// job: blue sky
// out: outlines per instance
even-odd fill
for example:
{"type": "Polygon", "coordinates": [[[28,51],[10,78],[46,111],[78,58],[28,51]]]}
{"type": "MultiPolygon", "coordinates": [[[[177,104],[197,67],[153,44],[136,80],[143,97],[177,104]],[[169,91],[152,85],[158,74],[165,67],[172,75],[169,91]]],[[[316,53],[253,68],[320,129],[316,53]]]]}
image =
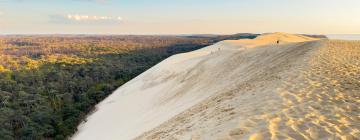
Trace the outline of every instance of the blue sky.
{"type": "Polygon", "coordinates": [[[329,34],[356,34],[360,33],[360,0],[0,0],[0,34],[51,34],[55,33],[70,34],[188,34],[205,33],[227,34],[243,32],[250,32],[257,33],[281,31],[281,32],[300,33],[329,34]]]}

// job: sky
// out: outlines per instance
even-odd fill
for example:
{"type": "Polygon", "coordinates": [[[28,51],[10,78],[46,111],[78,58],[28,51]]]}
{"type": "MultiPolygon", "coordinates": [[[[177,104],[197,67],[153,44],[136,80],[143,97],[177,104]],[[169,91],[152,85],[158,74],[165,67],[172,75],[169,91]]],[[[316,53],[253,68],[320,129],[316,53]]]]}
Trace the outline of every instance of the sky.
{"type": "Polygon", "coordinates": [[[281,32],[296,33],[319,34],[360,34],[360,0],[0,0],[0,34],[228,34],[249,32],[250,33],[281,32]]]}

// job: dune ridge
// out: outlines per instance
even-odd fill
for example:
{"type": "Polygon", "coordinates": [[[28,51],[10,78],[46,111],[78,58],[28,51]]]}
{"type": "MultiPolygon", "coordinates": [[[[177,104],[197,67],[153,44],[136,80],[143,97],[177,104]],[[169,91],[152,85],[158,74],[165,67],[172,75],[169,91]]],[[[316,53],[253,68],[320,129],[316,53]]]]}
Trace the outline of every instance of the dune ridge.
{"type": "Polygon", "coordinates": [[[88,117],[88,121],[80,126],[78,132],[72,139],[87,140],[100,138],[105,139],[209,139],[306,139],[355,139],[359,137],[359,94],[360,70],[359,42],[333,41],[317,39],[300,35],[294,35],[283,33],[263,34],[254,40],[236,40],[224,41],[202,49],[188,53],[180,54],[169,58],[127,83],[97,106],[97,111],[88,117]],[[282,42],[276,45],[277,40],[282,42]]]}

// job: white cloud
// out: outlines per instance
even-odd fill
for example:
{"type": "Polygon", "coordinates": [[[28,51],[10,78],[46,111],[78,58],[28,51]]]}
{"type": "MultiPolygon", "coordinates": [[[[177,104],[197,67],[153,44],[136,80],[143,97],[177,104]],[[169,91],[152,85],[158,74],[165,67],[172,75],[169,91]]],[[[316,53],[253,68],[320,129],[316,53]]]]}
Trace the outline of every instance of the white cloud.
{"type": "Polygon", "coordinates": [[[83,15],[73,14],[75,15],[69,14],[65,17],[70,20],[83,21],[98,21],[102,20],[107,21],[121,21],[122,19],[121,17],[117,17],[101,16],[95,16],[83,15]]]}
{"type": "Polygon", "coordinates": [[[119,16],[102,16],[88,15],[72,14],[69,14],[65,15],[50,15],[50,20],[51,22],[60,23],[120,23],[122,20],[123,19],[119,16]]]}

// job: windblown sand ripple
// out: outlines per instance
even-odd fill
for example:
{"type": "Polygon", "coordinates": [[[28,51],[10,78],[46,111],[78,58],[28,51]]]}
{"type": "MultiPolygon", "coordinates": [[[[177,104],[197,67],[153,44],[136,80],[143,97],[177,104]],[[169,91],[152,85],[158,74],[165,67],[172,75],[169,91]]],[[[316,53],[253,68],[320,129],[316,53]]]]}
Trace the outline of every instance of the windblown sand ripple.
{"type": "Polygon", "coordinates": [[[261,114],[253,117],[241,124],[239,128],[248,127],[254,131],[258,130],[262,130],[251,135],[249,139],[260,139],[264,138],[279,139],[333,139],[354,140],[360,137],[360,93],[360,42],[332,41],[324,41],[324,46],[317,50],[307,62],[305,66],[298,68],[299,74],[289,76],[283,83],[278,90],[278,94],[282,99],[282,106],[280,111],[261,114]]]}

